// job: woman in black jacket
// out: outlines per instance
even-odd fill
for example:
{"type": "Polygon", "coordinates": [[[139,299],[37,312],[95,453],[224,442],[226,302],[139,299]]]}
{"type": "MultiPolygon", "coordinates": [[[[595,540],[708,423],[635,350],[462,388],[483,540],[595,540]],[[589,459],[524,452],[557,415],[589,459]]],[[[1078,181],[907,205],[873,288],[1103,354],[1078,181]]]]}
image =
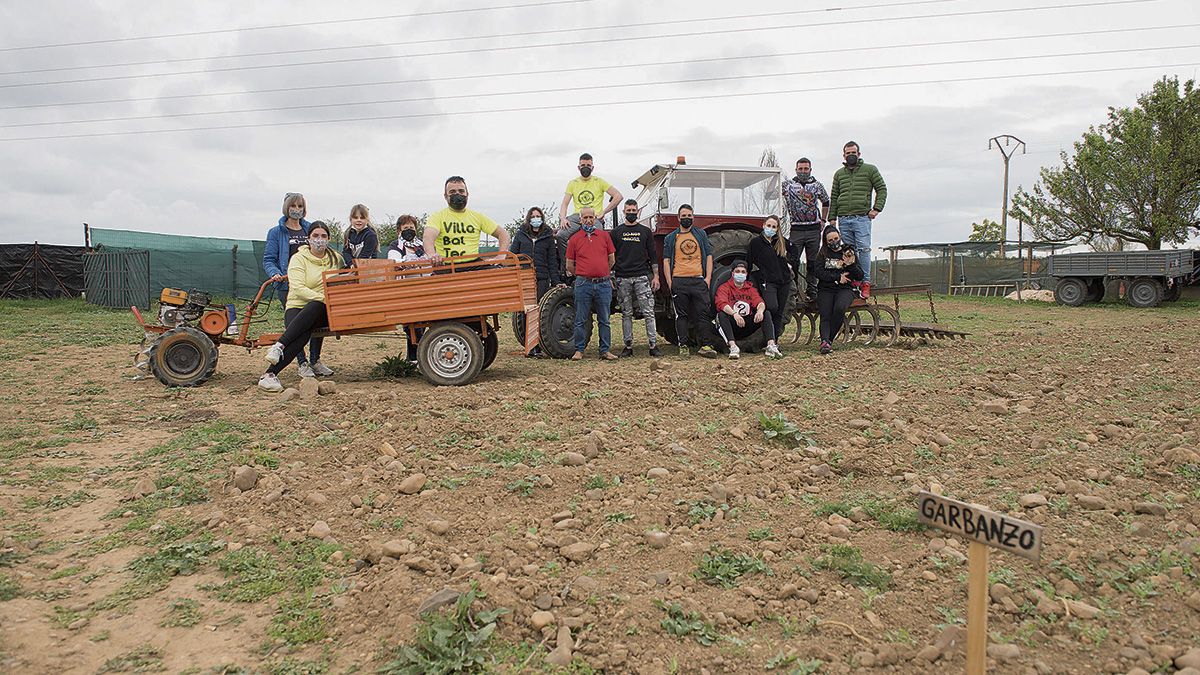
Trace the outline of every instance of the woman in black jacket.
{"type": "Polygon", "coordinates": [[[767,217],[760,236],[756,236],[750,243],[748,254],[750,265],[758,269],[757,276],[762,288],[762,294],[767,310],[771,315],[772,323],[777,334],[766,336],[768,340],[777,340],[784,326],[784,314],[791,289],[792,272],[788,260],[787,241],[779,231],[780,221],[778,217],[772,215],[767,217]]]}
{"type": "Polygon", "coordinates": [[[851,281],[861,281],[865,275],[856,258],[854,249],[842,243],[839,230],[833,226],[827,226],[822,235],[822,244],[815,262],[817,280],[817,301],[820,317],[820,353],[827,354],[832,351],[832,343],[842,329],[846,312],[855,298],[851,281]]]}
{"type": "Polygon", "coordinates": [[[558,246],[553,234],[544,222],[544,214],[541,208],[535,206],[529,209],[522,225],[514,237],[510,249],[511,253],[528,255],[533,259],[537,283],[537,293],[539,301],[551,287],[560,284],[558,264],[558,246]]]}

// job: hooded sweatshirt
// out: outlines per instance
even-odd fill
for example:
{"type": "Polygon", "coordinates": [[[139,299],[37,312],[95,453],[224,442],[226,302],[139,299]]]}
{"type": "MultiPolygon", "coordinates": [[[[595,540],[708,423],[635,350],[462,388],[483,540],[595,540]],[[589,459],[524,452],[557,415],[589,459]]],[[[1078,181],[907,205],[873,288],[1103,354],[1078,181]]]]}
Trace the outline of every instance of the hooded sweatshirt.
{"type": "Polygon", "coordinates": [[[325,256],[318,256],[312,253],[308,245],[303,245],[292,257],[288,264],[289,293],[286,305],[286,309],[298,309],[314,301],[324,302],[323,271],[336,270],[343,268],[343,258],[335,249],[327,248],[325,256]]]}

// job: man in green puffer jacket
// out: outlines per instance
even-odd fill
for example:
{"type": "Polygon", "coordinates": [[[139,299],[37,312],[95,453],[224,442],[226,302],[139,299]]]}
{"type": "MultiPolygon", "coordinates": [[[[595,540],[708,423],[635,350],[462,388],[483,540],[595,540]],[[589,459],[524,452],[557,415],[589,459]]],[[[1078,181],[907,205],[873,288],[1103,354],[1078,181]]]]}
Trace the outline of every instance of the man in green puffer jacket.
{"type": "Polygon", "coordinates": [[[864,280],[861,287],[863,297],[870,297],[870,267],[871,227],[873,219],[882,211],[886,203],[887,187],[878,169],[873,165],[862,162],[858,144],[850,140],[843,147],[844,165],[834,174],[830,194],[830,214],[838,226],[843,240],[856,251],[857,258],[864,272],[864,280]]]}

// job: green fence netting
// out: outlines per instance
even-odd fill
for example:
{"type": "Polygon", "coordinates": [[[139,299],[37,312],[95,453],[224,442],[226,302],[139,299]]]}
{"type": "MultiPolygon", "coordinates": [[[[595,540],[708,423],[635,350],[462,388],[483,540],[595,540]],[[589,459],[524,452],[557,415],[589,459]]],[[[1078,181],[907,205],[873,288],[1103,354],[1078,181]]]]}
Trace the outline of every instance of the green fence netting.
{"type": "Polygon", "coordinates": [[[245,298],[253,296],[267,277],[261,266],[265,241],[188,236],[108,229],[91,227],[91,244],[98,249],[137,249],[150,251],[150,293],[156,297],[162,288],[200,289],[213,293],[245,298]]]}

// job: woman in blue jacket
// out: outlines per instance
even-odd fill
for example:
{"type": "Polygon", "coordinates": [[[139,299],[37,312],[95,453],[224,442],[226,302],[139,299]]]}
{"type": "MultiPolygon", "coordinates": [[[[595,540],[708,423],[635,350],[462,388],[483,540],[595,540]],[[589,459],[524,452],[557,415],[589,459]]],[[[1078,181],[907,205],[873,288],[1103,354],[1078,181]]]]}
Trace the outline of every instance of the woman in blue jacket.
{"type": "MultiPolygon", "coordinates": [[[[308,234],[311,224],[306,219],[306,202],[304,196],[298,193],[287,193],[284,198],[281,217],[277,225],[268,231],[263,259],[263,268],[272,281],[276,282],[276,291],[281,307],[286,306],[289,287],[287,281],[287,270],[290,259],[302,246],[308,244],[308,234]]],[[[299,374],[303,377],[328,376],[333,371],[317,373],[310,364],[305,353],[302,349],[296,360],[298,365],[299,374]]],[[[284,327],[289,323],[285,318],[284,327]]],[[[323,370],[327,369],[323,366],[319,366],[323,370]]]]}

